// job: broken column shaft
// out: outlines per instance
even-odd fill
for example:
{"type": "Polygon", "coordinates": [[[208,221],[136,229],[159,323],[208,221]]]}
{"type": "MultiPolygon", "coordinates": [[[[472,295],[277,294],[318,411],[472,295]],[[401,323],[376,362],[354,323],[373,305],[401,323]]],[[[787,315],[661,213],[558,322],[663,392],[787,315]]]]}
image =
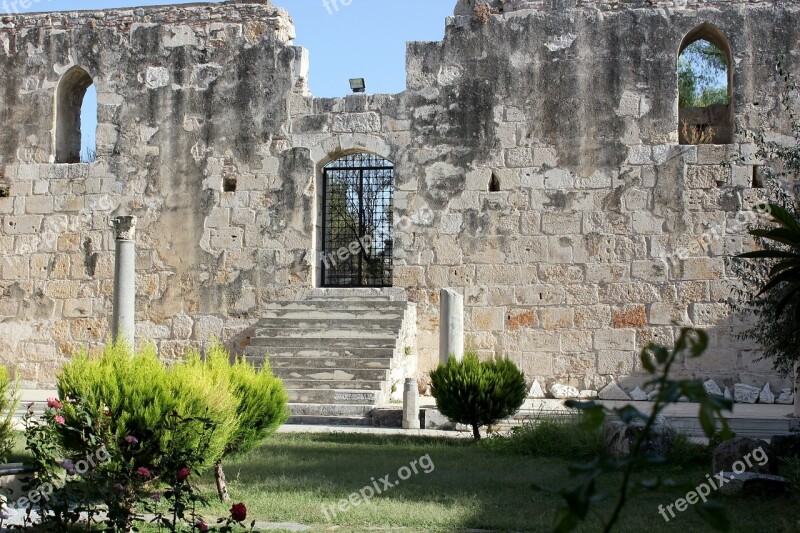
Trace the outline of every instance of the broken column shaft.
{"type": "Polygon", "coordinates": [[[445,365],[451,355],[459,361],[462,361],[464,350],[464,309],[463,296],[449,289],[442,289],[440,293],[440,362],[445,365]]]}

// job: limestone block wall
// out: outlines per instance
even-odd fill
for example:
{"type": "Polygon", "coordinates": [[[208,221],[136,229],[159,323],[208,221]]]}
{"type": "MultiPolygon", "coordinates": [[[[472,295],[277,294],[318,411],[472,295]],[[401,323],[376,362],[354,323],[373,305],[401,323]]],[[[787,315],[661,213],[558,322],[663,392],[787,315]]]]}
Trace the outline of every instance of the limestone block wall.
{"type": "Polygon", "coordinates": [[[725,259],[750,243],[739,221],[759,191],[752,189],[755,147],[741,131],[733,144],[722,146],[679,146],[678,138],[677,58],[683,37],[703,22],[718,27],[729,40],[733,51],[733,101],[735,116],[746,132],[763,127],[778,135],[782,127],[774,67],[776,56],[785,55],[795,73],[798,65],[792,49],[797,42],[797,2],[490,2],[493,12],[485,21],[473,16],[474,2],[461,1],[443,42],[409,45],[407,98],[413,103],[413,179],[399,183],[398,205],[429,206],[436,216],[401,233],[406,252],[396,274],[418,303],[422,369],[436,364],[437,288],[445,285],[463,291],[467,303],[467,339],[485,356],[507,355],[520,363],[528,376],[596,389],[618,376],[629,389],[642,382],[637,352],[650,341],[671,343],[679,326],[704,327],[711,337],[711,347],[705,358],[684,362],[682,374],[731,382],[780,385],[767,362],[755,362],[757,348],[736,338],[744,326],[741,317],[730,317],[724,303],[730,288],[725,259]],[[500,183],[499,192],[489,192],[490,179],[500,183]]]}
{"type": "Polygon", "coordinates": [[[305,51],[292,45],[295,30],[287,13],[264,2],[244,4],[215,4],[3,17],[0,27],[0,60],[6,72],[0,97],[4,128],[0,132],[1,181],[9,185],[9,197],[0,199],[0,294],[0,362],[12,367],[25,386],[51,386],[58,366],[77,349],[97,347],[106,341],[111,310],[113,238],[107,219],[122,213],[139,216],[137,271],[137,335],[155,343],[165,358],[178,357],[186,347],[201,345],[215,338],[236,346],[246,343],[246,331],[259,317],[258,304],[280,294],[287,287],[307,285],[310,270],[304,260],[311,241],[313,195],[306,192],[311,172],[306,151],[288,144],[290,102],[307,94],[305,51]],[[90,75],[98,92],[97,162],[89,164],[56,164],[56,96],[62,76],[77,66],[90,75]],[[236,192],[226,192],[225,181],[235,183],[236,192]]]}
{"type": "Polygon", "coordinates": [[[73,350],[100,346],[108,336],[113,250],[109,216],[137,215],[137,336],[155,342],[165,358],[178,357],[185,348],[220,339],[236,350],[246,346],[263,303],[332,292],[318,289],[322,167],[333,159],[357,151],[373,152],[395,162],[395,288],[377,292],[416,303],[417,373],[424,374],[438,362],[438,291],[443,286],[465,294],[467,339],[484,357],[508,356],[520,364],[529,378],[595,389],[616,378],[631,388],[642,380],[635,353],[650,341],[671,343],[680,324],[707,328],[713,345],[704,359],[685,363],[682,373],[724,381],[780,384],[767,363],[753,363],[757,348],[735,338],[745,325],[722,304],[730,287],[725,259],[750,243],[738,219],[759,191],[753,188],[754,146],[743,132],[728,146],[681,146],[678,142],[677,54],[684,36],[702,23],[714,24],[729,39],[733,52],[734,114],[744,129],[783,132],[773,61],[781,53],[797,72],[798,1],[780,2],[491,2],[492,14],[476,22],[471,1],[459,0],[442,42],[408,44],[407,90],[399,94],[314,98],[307,90],[308,54],[292,43],[294,29],[287,13],[264,2],[209,4],[4,17],[0,22],[0,62],[6,71],[1,92],[0,167],[10,196],[0,199],[0,362],[11,366],[27,386],[47,386],[73,350]],[[56,95],[63,75],[76,66],[84,68],[98,88],[98,162],[88,164],[55,164],[56,95]]]}

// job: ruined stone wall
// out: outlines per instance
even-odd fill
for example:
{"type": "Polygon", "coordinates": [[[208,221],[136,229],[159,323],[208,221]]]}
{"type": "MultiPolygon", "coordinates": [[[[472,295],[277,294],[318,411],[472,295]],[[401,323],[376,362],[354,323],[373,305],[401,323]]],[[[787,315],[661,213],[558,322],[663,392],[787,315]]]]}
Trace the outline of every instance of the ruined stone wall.
{"type": "Polygon", "coordinates": [[[782,52],[797,71],[798,3],[676,2],[492,2],[494,13],[478,23],[471,3],[461,0],[441,42],[408,45],[408,89],[399,95],[354,95],[338,99],[313,98],[306,89],[306,52],[292,45],[293,27],[286,13],[267,4],[218,4],[5,17],[0,26],[0,61],[6,70],[0,97],[4,126],[0,132],[1,182],[10,185],[10,198],[0,198],[0,362],[12,365],[27,384],[47,385],[71,350],[100,345],[108,335],[113,249],[108,216],[127,213],[139,216],[137,333],[157,344],[165,358],[178,356],[184,348],[220,338],[236,349],[245,345],[262,303],[333,292],[318,288],[321,169],[329,160],[356,151],[370,151],[392,160],[396,166],[395,289],[379,291],[418,303],[419,373],[431,369],[438,359],[438,289],[447,286],[465,293],[467,338],[483,356],[507,355],[520,364],[528,377],[596,388],[619,376],[631,387],[640,381],[635,352],[650,341],[672,342],[677,324],[707,327],[713,344],[706,358],[685,363],[684,373],[728,381],[778,384],[767,363],[753,363],[754,347],[735,339],[742,326],[721,304],[729,289],[724,257],[739,252],[748,240],[734,222],[744,204],[759,192],[752,188],[754,147],[743,134],[728,146],[679,146],[677,127],[677,54],[684,35],[703,22],[714,24],[729,38],[734,54],[734,113],[745,127],[781,130],[773,61],[782,52]],[[73,64],[83,67],[94,79],[99,98],[98,163],[54,165],[54,101],[59,79],[73,64]],[[224,192],[223,182],[236,184],[236,192],[224,192]],[[500,191],[488,192],[493,177],[500,191]]]}
{"type": "Polygon", "coordinates": [[[4,69],[0,101],[4,126],[0,132],[0,159],[11,196],[1,199],[0,262],[0,362],[12,365],[25,386],[53,384],[55,371],[71,351],[101,344],[108,337],[113,273],[113,236],[107,220],[116,214],[136,214],[141,228],[137,240],[137,337],[155,342],[165,357],[180,355],[185,347],[218,338],[235,344],[257,316],[259,304],[284,287],[303,284],[309,279],[303,259],[310,241],[311,198],[307,193],[311,171],[307,151],[289,146],[291,98],[306,93],[304,51],[291,45],[294,29],[288,14],[265,3],[200,5],[3,17],[0,27],[0,61],[4,69]],[[55,165],[55,96],[62,74],[79,65],[93,78],[98,94],[97,163],[55,165]],[[237,179],[237,192],[223,192],[223,178],[237,179]]]}
{"type": "Polygon", "coordinates": [[[527,374],[595,390],[617,375],[630,388],[641,382],[637,351],[651,341],[671,343],[677,330],[673,323],[708,328],[712,347],[702,359],[684,362],[684,374],[763,385],[770,376],[770,362],[754,363],[755,347],[735,338],[743,327],[740,317],[730,317],[723,302],[730,289],[724,257],[740,252],[749,241],[735,219],[757,192],[751,189],[755,148],[742,133],[728,146],[679,146],[678,141],[677,56],[684,36],[703,22],[715,25],[729,38],[733,53],[735,115],[744,128],[781,129],[774,63],[782,53],[797,71],[798,2],[624,2],[530,1],[490,2],[491,14],[475,17],[475,2],[460,1],[444,42],[409,46],[408,98],[412,106],[416,169],[409,183],[401,183],[398,205],[429,205],[437,215],[430,226],[413,228],[413,251],[398,275],[420,301],[422,360],[434,364],[436,286],[449,285],[465,291],[469,338],[483,354],[507,354],[520,363],[527,374]],[[487,192],[491,175],[499,179],[501,192],[487,192]]]}

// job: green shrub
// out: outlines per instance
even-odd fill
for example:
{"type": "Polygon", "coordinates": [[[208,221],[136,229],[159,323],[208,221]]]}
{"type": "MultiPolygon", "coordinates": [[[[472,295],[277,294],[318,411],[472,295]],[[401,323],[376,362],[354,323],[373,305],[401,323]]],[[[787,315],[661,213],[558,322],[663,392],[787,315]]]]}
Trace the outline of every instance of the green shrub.
{"type": "Polygon", "coordinates": [[[225,453],[247,452],[258,446],[282,424],[288,419],[289,415],[287,408],[288,396],[280,379],[274,376],[268,363],[258,370],[241,358],[231,364],[228,352],[219,344],[214,344],[209,349],[203,359],[196,353],[189,354],[188,360],[190,365],[201,367],[230,391],[235,400],[234,410],[236,421],[236,427],[229,437],[225,453]]]}
{"type": "MultiPolygon", "coordinates": [[[[119,440],[132,436],[138,440],[134,459],[138,466],[153,468],[175,468],[181,466],[202,469],[212,466],[221,457],[237,427],[236,414],[237,400],[231,390],[227,376],[202,363],[197,354],[190,354],[186,362],[167,368],[159,359],[153,348],[146,348],[133,356],[125,346],[110,344],[99,358],[92,358],[85,354],[77,355],[63,370],[57,382],[60,398],[80,398],[93,412],[108,412],[111,433],[119,440]],[[206,456],[198,459],[198,464],[186,465],[164,465],[163,451],[169,449],[193,450],[197,448],[204,434],[201,427],[207,422],[214,428],[206,449],[206,456]],[[174,428],[167,427],[166,420],[173,415],[190,421],[174,428]]],[[[77,426],[74,410],[67,403],[63,412],[69,426],[77,426]]]]}
{"type": "Polygon", "coordinates": [[[12,423],[12,418],[18,404],[16,385],[11,379],[10,375],[6,368],[0,365],[0,463],[5,463],[14,445],[14,435],[12,423]]]}
{"type": "Polygon", "coordinates": [[[239,402],[237,413],[239,424],[230,441],[227,451],[234,452],[247,452],[258,446],[288,420],[290,414],[287,408],[288,396],[280,379],[273,376],[270,368],[267,363],[258,371],[243,359],[239,359],[230,368],[230,380],[239,402]]]}
{"type": "Polygon", "coordinates": [[[475,353],[468,351],[461,362],[451,357],[446,365],[441,365],[430,374],[432,394],[436,400],[438,409],[451,420],[459,423],[471,425],[475,439],[480,440],[479,426],[491,424],[508,417],[518,410],[523,403],[527,394],[527,390],[524,377],[514,363],[506,359],[481,362],[475,353]]]}
{"type": "Polygon", "coordinates": [[[106,524],[127,531],[138,518],[132,510],[150,505],[152,490],[165,483],[168,488],[162,493],[174,512],[169,524],[174,529],[177,523],[188,520],[185,510],[204,501],[188,479],[214,465],[219,487],[225,487],[221,461],[226,454],[250,450],[258,445],[289,417],[286,407],[288,398],[280,379],[274,377],[268,365],[258,371],[242,359],[231,365],[229,354],[219,345],[212,346],[204,358],[196,351],[188,352],[184,361],[169,367],[159,360],[154,348],[148,347],[134,354],[125,346],[110,344],[98,358],[79,353],[63,370],[58,380],[59,399],[50,399],[45,414],[36,421],[32,415],[26,416],[26,435],[39,479],[54,480],[70,472],[61,459],[77,464],[86,450],[101,448],[107,460],[95,466],[84,483],[75,479],[63,486],[54,501],[67,503],[48,505],[47,517],[56,524],[69,524],[76,515],[70,512],[69,504],[83,502],[89,507],[102,500],[108,508],[106,524]]]}
{"type": "Polygon", "coordinates": [[[483,442],[484,446],[493,451],[522,454],[540,457],[589,460],[603,451],[603,432],[598,428],[586,428],[580,414],[564,413],[562,414],[544,414],[513,429],[506,435],[495,435],[483,442]]]}
{"type": "MultiPolygon", "coordinates": [[[[288,419],[287,405],[288,397],[280,379],[274,377],[268,364],[258,371],[243,359],[231,364],[229,355],[221,345],[214,344],[203,358],[197,350],[187,353],[185,361],[170,367],[164,366],[151,346],[133,355],[125,346],[109,345],[100,358],[91,358],[85,354],[76,356],[64,369],[59,379],[60,398],[80,398],[91,409],[107,409],[111,420],[111,431],[119,440],[131,435],[139,441],[136,461],[157,468],[164,460],[162,451],[168,449],[197,449],[204,434],[200,427],[209,424],[214,430],[204,447],[206,455],[200,464],[188,466],[202,470],[218,463],[226,453],[249,451],[258,445],[288,419]],[[190,421],[175,430],[165,428],[166,416],[173,415],[190,421]]],[[[65,416],[70,423],[75,421],[68,404],[65,408],[65,416]]]]}

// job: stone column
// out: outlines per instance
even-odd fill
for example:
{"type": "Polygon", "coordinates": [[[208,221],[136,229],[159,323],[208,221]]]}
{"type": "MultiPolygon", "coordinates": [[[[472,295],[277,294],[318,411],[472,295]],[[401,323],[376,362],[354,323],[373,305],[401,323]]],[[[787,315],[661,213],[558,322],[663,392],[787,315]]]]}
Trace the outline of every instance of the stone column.
{"type": "Polygon", "coordinates": [[[403,414],[402,425],[403,429],[420,429],[419,412],[419,397],[417,381],[415,378],[406,378],[404,386],[403,403],[403,414]]]}
{"type": "Polygon", "coordinates": [[[135,243],[136,216],[120,216],[110,220],[110,226],[114,227],[116,240],[114,292],[113,299],[112,338],[114,342],[125,342],[129,347],[134,348],[135,336],[135,243]]]}
{"type": "Polygon", "coordinates": [[[463,295],[449,289],[442,289],[440,293],[440,363],[446,364],[451,354],[459,361],[462,361],[464,350],[464,312],[463,295]]]}

